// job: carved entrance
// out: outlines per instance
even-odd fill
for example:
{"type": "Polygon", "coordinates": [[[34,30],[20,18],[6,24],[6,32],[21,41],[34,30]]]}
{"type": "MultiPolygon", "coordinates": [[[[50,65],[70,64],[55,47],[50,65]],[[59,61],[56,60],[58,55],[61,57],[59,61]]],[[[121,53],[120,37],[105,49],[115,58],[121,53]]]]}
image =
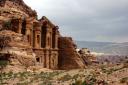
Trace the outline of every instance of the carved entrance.
{"type": "Polygon", "coordinates": [[[26,20],[24,19],[22,23],[22,25],[21,34],[25,35],[26,33],[26,20]]]}

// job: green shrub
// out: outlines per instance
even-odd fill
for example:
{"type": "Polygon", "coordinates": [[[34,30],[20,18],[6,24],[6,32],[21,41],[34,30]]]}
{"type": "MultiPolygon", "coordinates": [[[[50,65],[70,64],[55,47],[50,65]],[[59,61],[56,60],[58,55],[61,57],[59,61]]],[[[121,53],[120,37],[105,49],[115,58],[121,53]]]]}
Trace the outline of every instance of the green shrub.
{"type": "Polygon", "coordinates": [[[6,60],[0,60],[0,66],[1,74],[3,69],[4,68],[8,65],[8,61],[6,60]]]}
{"type": "Polygon", "coordinates": [[[5,21],[3,25],[4,29],[9,30],[11,27],[11,20],[7,21],[5,21]]]}
{"type": "Polygon", "coordinates": [[[123,63],[123,68],[128,68],[128,60],[123,63]]]}
{"type": "Polygon", "coordinates": [[[82,80],[76,80],[75,83],[71,84],[74,85],[82,85],[82,80]]]}
{"type": "Polygon", "coordinates": [[[68,74],[65,75],[58,80],[65,81],[67,81],[71,79],[73,79],[71,78],[73,77],[68,74]]]}

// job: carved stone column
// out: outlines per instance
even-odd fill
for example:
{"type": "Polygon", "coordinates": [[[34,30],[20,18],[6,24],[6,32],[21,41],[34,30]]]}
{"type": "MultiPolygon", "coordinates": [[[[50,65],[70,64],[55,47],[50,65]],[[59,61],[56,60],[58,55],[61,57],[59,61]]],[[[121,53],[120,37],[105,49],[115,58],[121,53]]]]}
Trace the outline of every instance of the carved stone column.
{"type": "Polygon", "coordinates": [[[19,33],[21,34],[22,24],[22,19],[19,19],[19,23],[18,32],[19,33]]]}
{"type": "Polygon", "coordinates": [[[59,27],[57,25],[55,33],[55,49],[58,49],[58,42],[59,34],[59,30],[58,32],[59,27]]]}
{"type": "Polygon", "coordinates": [[[46,68],[50,68],[49,63],[50,63],[50,59],[49,52],[47,49],[46,54],[46,68]]]}
{"type": "Polygon", "coordinates": [[[37,22],[34,23],[33,33],[34,35],[33,34],[34,41],[34,45],[32,45],[36,48],[41,48],[41,25],[37,22]]]}
{"type": "Polygon", "coordinates": [[[26,21],[26,35],[29,42],[32,47],[33,45],[33,22],[32,18],[27,18],[26,21]]]}
{"type": "Polygon", "coordinates": [[[41,60],[41,62],[44,69],[45,63],[45,58],[44,53],[42,53],[41,60]]]}
{"type": "Polygon", "coordinates": [[[46,46],[45,46],[48,50],[50,47],[51,42],[50,44],[50,42],[51,38],[50,40],[51,36],[50,38],[50,32],[49,28],[47,28],[46,35],[46,40],[45,40],[46,42],[46,46]]]}
{"type": "Polygon", "coordinates": [[[50,31],[50,48],[52,48],[52,28],[50,31]]]}

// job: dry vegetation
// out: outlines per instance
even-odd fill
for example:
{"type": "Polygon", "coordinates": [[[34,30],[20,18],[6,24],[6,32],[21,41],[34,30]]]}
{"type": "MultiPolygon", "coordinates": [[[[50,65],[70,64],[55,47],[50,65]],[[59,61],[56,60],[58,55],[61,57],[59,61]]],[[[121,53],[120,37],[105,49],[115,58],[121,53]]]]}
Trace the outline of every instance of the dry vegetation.
{"type": "Polygon", "coordinates": [[[92,66],[87,67],[87,69],[78,69],[66,71],[62,70],[63,71],[52,71],[46,72],[44,71],[40,72],[33,70],[33,72],[21,72],[15,73],[11,72],[7,73],[1,73],[0,77],[1,83],[1,84],[10,85],[128,85],[128,66],[127,68],[128,63],[123,63],[125,64],[115,65],[116,66],[111,65],[107,66],[109,65],[92,66]]]}

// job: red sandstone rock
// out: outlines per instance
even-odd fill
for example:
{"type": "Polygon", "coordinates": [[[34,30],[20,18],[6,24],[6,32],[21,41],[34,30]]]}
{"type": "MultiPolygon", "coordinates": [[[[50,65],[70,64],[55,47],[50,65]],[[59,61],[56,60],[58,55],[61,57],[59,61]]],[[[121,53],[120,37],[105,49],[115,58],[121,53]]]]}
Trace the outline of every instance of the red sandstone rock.
{"type": "Polygon", "coordinates": [[[60,37],[59,40],[59,68],[62,69],[67,69],[67,70],[71,69],[84,68],[85,67],[85,63],[84,65],[83,61],[76,51],[76,45],[73,43],[72,38],[68,37],[60,37]]]}
{"type": "Polygon", "coordinates": [[[14,8],[26,13],[27,14],[31,17],[37,17],[37,14],[35,10],[33,10],[22,1],[24,0],[0,0],[0,7],[13,8],[14,8]]]}
{"type": "Polygon", "coordinates": [[[0,48],[1,46],[0,53],[1,56],[0,57],[1,60],[6,59],[11,62],[10,63],[9,65],[18,67],[23,66],[27,67],[32,66],[36,64],[35,55],[32,50],[32,49],[27,40],[22,34],[19,34],[12,31],[4,30],[2,31],[0,31],[0,48]]]}

